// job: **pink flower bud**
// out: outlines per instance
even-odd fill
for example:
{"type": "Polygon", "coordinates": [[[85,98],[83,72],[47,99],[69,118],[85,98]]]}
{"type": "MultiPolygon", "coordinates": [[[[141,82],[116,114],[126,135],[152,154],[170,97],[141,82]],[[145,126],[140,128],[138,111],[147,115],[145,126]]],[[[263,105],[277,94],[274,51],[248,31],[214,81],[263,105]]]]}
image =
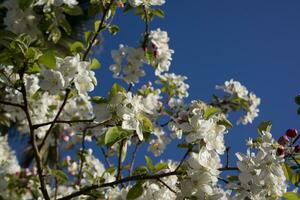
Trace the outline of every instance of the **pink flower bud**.
{"type": "Polygon", "coordinates": [[[288,129],[285,134],[289,137],[293,138],[297,136],[298,134],[298,133],[297,129],[293,128],[292,129],[288,129]]]}
{"type": "Polygon", "coordinates": [[[279,144],[283,146],[287,145],[289,142],[289,138],[285,135],[283,136],[281,136],[278,141],[279,144]]]}
{"type": "Polygon", "coordinates": [[[64,135],[63,138],[64,141],[67,142],[71,139],[70,138],[68,135],[64,135]]]}
{"type": "Polygon", "coordinates": [[[279,146],[277,149],[277,154],[279,155],[283,155],[284,153],[284,147],[283,146],[279,146]]]}

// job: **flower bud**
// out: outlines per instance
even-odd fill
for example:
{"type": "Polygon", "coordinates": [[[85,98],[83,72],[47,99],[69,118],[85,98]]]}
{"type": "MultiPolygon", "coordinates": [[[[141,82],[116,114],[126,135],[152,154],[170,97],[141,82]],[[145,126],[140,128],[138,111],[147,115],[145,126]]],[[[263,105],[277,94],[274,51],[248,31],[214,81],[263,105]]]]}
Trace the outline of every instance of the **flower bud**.
{"type": "Polygon", "coordinates": [[[295,150],[296,153],[299,153],[300,151],[300,145],[296,145],[294,150],[295,150]]]}
{"type": "Polygon", "coordinates": [[[293,138],[297,136],[298,134],[298,133],[297,129],[293,128],[292,129],[288,129],[285,134],[289,137],[293,138]]]}
{"type": "Polygon", "coordinates": [[[70,138],[68,135],[64,135],[63,138],[64,141],[67,142],[71,139],[70,138]]]}
{"type": "Polygon", "coordinates": [[[279,155],[283,155],[284,153],[284,147],[283,146],[279,146],[277,149],[277,154],[279,155]]]}
{"type": "Polygon", "coordinates": [[[283,146],[287,145],[289,142],[289,137],[288,139],[287,135],[283,135],[285,136],[281,136],[278,141],[279,144],[283,146]]]}

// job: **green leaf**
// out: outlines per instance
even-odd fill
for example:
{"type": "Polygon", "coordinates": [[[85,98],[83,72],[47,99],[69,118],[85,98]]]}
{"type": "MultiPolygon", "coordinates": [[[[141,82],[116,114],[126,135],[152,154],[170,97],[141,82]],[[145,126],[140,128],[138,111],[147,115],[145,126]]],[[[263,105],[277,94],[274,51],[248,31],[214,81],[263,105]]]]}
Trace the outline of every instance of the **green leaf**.
{"type": "Polygon", "coordinates": [[[108,129],[105,135],[105,144],[111,144],[116,142],[121,136],[121,132],[119,128],[117,127],[112,127],[108,129]]]}
{"type": "Polygon", "coordinates": [[[121,127],[116,126],[114,127],[110,127],[107,131],[105,135],[104,142],[106,145],[111,146],[117,142],[127,137],[128,137],[134,133],[132,131],[128,131],[121,128],[121,127]]]}
{"type": "Polygon", "coordinates": [[[54,54],[53,51],[49,51],[45,52],[41,57],[40,56],[38,61],[41,65],[42,64],[47,68],[51,69],[55,69],[56,67],[56,59],[54,54]]]}
{"type": "Polygon", "coordinates": [[[204,118],[207,119],[208,119],[215,114],[222,112],[221,111],[221,109],[214,107],[208,107],[210,108],[206,108],[204,112],[204,118]]]}
{"type": "Polygon", "coordinates": [[[295,100],[296,104],[300,105],[300,94],[298,94],[295,98],[295,100]]]}
{"type": "Polygon", "coordinates": [[[72,33],[72,29],[69,23],[65,18],[61,18],[60,20],[59,18],[59,23],[60,27],[62,27],[65,32],[69,35],[72,33]]]}
{"type": "Polygon", "coordinates": [[[64,184],[68,181],[68,177],[64,172],[60,170],[56,170],[52,169],[51,172],[51,173],[57,180],[60,184],[64,184]]]}
{"type": "Polygon", "coordinates": [[[143,187],[141,183],[139,182],[137,183],[128,191],[126,199],[129,200],[134,200],[141,196],[143,193],[143,187]]]}
{"type": "Polygon", "coordinates": [[[230,121],[226,119],[223,119],[217,122],[218,125],[222,125],[226,127],[228,129],[232,128],[233,126],[230,121]]]}
{"type": "Polygon", "coordinates": [[[168,168],[168,164],[166,163],[161,162],[155,165],[155,171],[158,171],[168,168]]]}
{"type": "Polygon", "coordinates": [[[56,27],[52,29],[50,35],[50,37],[54,43],[56,43],[60,40],[61,36],[62,35],[60,30],[58,30],[60,29],[56,27]]]}
{"type": "Polygon", "coordinates": [[[143,132],[152,132],[154,128],[153,129],[153,124],[151,120],[147,117],[144,115],[140,114],[138,117],[139,121],[143,122],[142,123],[142,128],[143,132]]]}
{"type": "Polygon", "coordinates": [[[300,115],[300,106],[297,110],[297,114],[300,115]]]}
{"type": "Polygon", "coordinates": [[[110,96],[111,97],[116,96],[118,92],[125,93],[126,91],[123,87],[116,83],[114,83],[110,91],[109,97],[110,96]]]}
{"type": "Polygon", "coordinates": [[[143,175],[148,173],[148,171],[147,167],[143,166],[138,166],[140,167],[135,168],[133,174],[134,175],[143,175]]]}
{"type": "Polygon", "coordinates": [[[293,175],[293,171],[290,166],[286,163],[284,163],[283,165],[282,163],[282,168],[284,172],[284,174],[285,176],[288,181],[291,180],[291,179],[293,175]]]}
{"type": "Polygon", "coordinates": [[[230,176],[227,176],[227,180],[230,182],[238,181],[239,180],[238,176],[234,175],[230,176]]]}
{"type": "Polygon", "coordinates": [[[164,18],[165,17],[165,13],[160,9],[154,9],[150,12],[152,12],[152,14],[161,18],[164,18]]]}
{"type": "Polygon", "coordinates": [[[263,132],[270,132],[271,131],[272,123],[271,121],[265,121],[261,123],[260,124],[258,127],[258,131],[261,135],[263,132]]]}
{"type": "Polygon", "coordinates": [[[133,7],[128,3],[127,3],[123,11],[125,13],[126,13],[133,9],[133,7]]]}
{"type": "Polygon", "coordinates": [[[101,20],[97,20],[96,22],[95,20],[94,27],[95,32],[97,32],[99,30],[101,22],[101,20]]]}
{"type": "Polygon", "coordinates": [[[294,192],[287,192],[282,196],[287,200],[300,200],[300,198],[299,194],[298,194],[294,192]]]}
{"type": "Polygon", "coordinates": [[[298,173],[294,173],[292,176],[292,180],[291,178],[292,183],[296,186],[298,186],[300,177],[300,174],[298,173]]]}
{"type": "Polygon", "coordinates": [[[90,65],[90,69],[92,70],[99,69],[101,67],[101,63],[97,60],[99,59],[94,58],[93,60],[92,58],[92,61],[90,65]]]}
{"type": "Polygon", "coordinates": [[[85,39],[86,43],[89,43],[94,35],[94,32],[90,31],[86,31],[88,32],[84,32],[85,39]]]}
{"type": "Polygon", "coordinates": [[[107,103],[107,99],[103,98],[105,97],[98,96],[95,96],[91,97],[90,101],[97,104],[106,103],[107,103]]]}
{"type": "Polygon", "coordinates": [[[178,144],[177,147],[180,148],[185,148],[190,149],[194,146],[192,144],[183,142],[183,143],[178,144]]]}
{"type": "Polygon", "coordinates": [[[73,43],[70,47],[70,51],[74,53],[79,53],[83,51],[84,49],[84,45],[81,43],[83,42],[77,41],[73,43]]]}
{"type": "Polygon", "coordinates": [[[155,169],[155,168],[151,159],[149,156],[145,155],[146,164],[148,169],[152,171],[156,170],[155,169]]]}
{"type": "Polygon", "coordinates": [[[42,53],[38,48],[30,47],[27,49],[26,56],[26,57],[29,61],[33,62],[37,60],[38,60],[39,57],[42,56],[42,53]]]}
{"type": "Polygon", "coordinates": [[[18,4],[20,8],[24,11],[25,10],[31,6],[34,0],[18,0],[18,4]]]}
{"type": "Polygon", "coordinates": [[[29,65],[28,69],[26,71],[27,74],[33,74],[41,72],[40,71],[40,66],[36,63],[32,63],[34,64],[29,65]]]}
{"type": "Polygon", "coordinates": [[[68,6],[64,6],[63,9],[64,12],[69,15],[74,16],[83,15],[83,12],[80,6],[74,6],[70,7],[68,6]]]}
{"type": "Polygon", "coordinates": [[[119,31],[120,30],[118,26],[114,25],[111,25],[111,27],[110,25],[108,29],[109,31],[112,35],[116,35],[119,31]]]}

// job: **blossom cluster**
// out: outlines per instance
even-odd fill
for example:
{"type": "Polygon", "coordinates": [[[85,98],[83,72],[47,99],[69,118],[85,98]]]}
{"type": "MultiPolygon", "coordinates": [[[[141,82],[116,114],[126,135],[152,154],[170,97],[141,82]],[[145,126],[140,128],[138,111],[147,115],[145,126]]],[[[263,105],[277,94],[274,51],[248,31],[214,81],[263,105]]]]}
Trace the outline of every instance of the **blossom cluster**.
{"type": "Polygon", "coordinates": [[[232,98],[240,98],[236,100],[239,101],[244,101],[246,105],[243,105],[243,103],[241,104],[245,107],[244,109],[246,110],[246,114],[239,119],[237,123],[241,123],[245,125],[249,123],[252,123],[254,119],[258,116],[259,110],[257,107],[259,106],[261,101],[253,92],[249,92],[245,86],[244,86],[239,82],[232,79],[230,80],[225,82],[224,85],[215,87],[218,89],[222,89],[225,91],[224,92],[228,93],[234,97],[232,98]]]}

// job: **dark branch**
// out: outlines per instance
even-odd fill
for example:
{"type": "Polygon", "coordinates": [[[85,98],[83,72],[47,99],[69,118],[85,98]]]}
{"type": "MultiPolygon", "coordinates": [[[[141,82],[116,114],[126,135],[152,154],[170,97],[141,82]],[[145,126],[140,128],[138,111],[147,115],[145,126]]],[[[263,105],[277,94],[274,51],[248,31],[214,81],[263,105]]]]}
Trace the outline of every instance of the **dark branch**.
{"type": "Polygon", "coordinates": [[[184,174],[176,171],[172,171],[167,173],[151,175],[139,175],[127,177],[122,179],[111,182],[98,185],[93,185],[85,187],[78,191],[66,196],[59,199],[57,200],[68,200],[73,198],[87,193],[93,190],[106,187],[111,187],[119,184],[133,181],[144,180],[156,180],[160,178],[166,177],[174,175],[180,175],[184,174]]]}

